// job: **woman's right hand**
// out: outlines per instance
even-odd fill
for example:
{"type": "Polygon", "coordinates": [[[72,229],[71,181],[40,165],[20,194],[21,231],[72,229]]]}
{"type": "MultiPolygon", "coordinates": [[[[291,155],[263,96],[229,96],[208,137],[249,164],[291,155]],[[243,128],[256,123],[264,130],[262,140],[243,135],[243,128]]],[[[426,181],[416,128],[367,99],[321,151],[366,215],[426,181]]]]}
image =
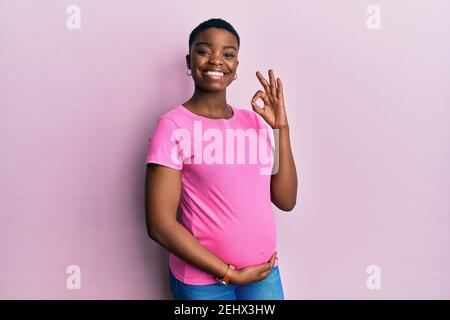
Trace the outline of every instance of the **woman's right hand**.
{"type": "Polygon", "coordinates": [[[259,281],[265,279],[269,274],[272,270],[275,260],[277,254],[276,250],[271,257],[268,262],[256,265],[249,266],[241,269],[229,270],[233,272],[231,273],[229,282],[230,284],[243,285],[259,281]]]}

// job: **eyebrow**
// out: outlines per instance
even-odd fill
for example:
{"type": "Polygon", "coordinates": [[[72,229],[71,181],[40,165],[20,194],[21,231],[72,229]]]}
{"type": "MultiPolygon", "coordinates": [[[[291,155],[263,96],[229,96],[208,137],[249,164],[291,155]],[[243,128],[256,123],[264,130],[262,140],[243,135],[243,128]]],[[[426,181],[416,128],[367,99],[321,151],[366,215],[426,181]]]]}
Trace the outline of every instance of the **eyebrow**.
{"type": "MultiPolygon", "coordinates": [[[[212,46],[211,45],[209,42],[203,41],[198,41],[200,42],[196,42],[194,46],[198,46],[203,44],[208,46],[212,46]]],[[[239,50],[234,46],[230,45],[226,45],[222,47],[225,48],[231,48],[236,50],[237,51],[239,50]]]]}

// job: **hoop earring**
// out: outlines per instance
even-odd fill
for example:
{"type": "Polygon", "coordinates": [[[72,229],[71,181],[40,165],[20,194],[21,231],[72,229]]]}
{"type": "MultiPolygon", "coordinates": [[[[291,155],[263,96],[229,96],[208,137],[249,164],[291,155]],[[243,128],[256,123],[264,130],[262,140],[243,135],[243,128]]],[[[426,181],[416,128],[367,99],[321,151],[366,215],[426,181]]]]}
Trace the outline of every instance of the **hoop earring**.
{"type": "Polygon", "coordinates": [[[192,75],[192,70],[191,73],[187,73],[189,72],[187,71],[191,69],[187,69],[186,72],[187,75],[190,76],[192,75]]]}
{"type": "Polygon", "coordinates": [[[236,72],[234,80],[238,79],[237,78],[237,74],[236,72]]]}

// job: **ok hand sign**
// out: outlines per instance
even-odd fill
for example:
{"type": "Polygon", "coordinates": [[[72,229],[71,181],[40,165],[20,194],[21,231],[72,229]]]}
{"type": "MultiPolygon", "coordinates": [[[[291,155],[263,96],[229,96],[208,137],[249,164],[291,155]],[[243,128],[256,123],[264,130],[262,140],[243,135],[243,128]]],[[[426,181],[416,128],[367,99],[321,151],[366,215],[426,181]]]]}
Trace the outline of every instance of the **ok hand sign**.
{"type": "Polygon", "coordinates": [[[277,82],[275,84],[275,77],[272,69],[269,69],[269,75],[270,85],[258,70],[256,75],[263,86],[265,91],[259,90],[256,92],[251,101],[252,109],[264,119],[273,129],[285,127],[288,125],[284,102],[283,87],[280,78],[277,78],[277,82]],[[256,102],[260,97],[265,104],[262,108],[257,105],[256,102]]]}

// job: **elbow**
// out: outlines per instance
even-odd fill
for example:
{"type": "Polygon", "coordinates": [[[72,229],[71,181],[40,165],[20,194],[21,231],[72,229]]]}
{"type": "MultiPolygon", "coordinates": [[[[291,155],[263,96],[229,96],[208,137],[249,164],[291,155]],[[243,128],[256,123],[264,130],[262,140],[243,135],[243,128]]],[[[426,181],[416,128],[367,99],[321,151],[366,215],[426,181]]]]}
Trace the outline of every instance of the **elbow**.
{"type": "Polygon", "coordinates": [[[147,233],[149,238],[159,244],[162,244],[162,240],[160,234],[154,231],[148,231],[147,233]]]}
{"type": "Polygon", "coordinates": [[[149,230],[147,230],[147,234],[149,238],[155,241],[156,241],[156,237],[154,233],[155,232],[153,232],[149,230]]]}
{"type": "Polygon", "coordinates": [[[153,223],[149,221],[147,221],[147,234],[149,238],[157,242],[159,242],[158,241],[160,237],[161,231],[159,227],[153,223]]]}
{"type": "Polygon", "coordinates": [[[147,227],[147,234],[149,238],[153,240],[159,244],[165,243],[167,239],[167,235],[170,234],[170,233],[173,228],[172,224],[167,225],[167,222],[162,225],[158,224],[158,226],[155,226],[147,227]]]}
{"type": "Polygon", "coordinates": [[[295,190],[295,192],[293,196],[291,198],[284,202],[280,209],[287,212],[290,212],[295,208],[297,199],[297,190],[295,190]]]}
{"type": "Polygon", "coordinates": [[[151,239],[157,242],[158,242],[158,237],[157,235],[158,233],[152,223],[150,223],[149,219],[147,219],[146,224],[147,236],[151,239]]]}
{"type": "Polygon", "coordinates": [[[168,218],[163,219],[155,217],[155,215],[151,215],[147,210],[146,217],[146,228],[147,236],[151,239],[160,244],[166,242],[167,237],[176,227],[177,222],[176,218],[172,219],[168,218]]]}
{"type": "Polygon", "coordinates": [[[288,212],[292,211],[295,207],[296,203],[294,201],[294,203],[286,206],[282,206],[278,208],[283,211],[288,212]]]}
{"type": "Polygon", "coordinates": [[[150,216],[149,211],[146,211],[145,216],[145,221],[147,236],[151,239],[157,242],[158,242],[158,235],[159,231],[156,229],[158,229],[154,219],[151,219],[151,214],[150,216]]]}
{"type": "Polygon", "coordinates": [[[284,195],[280,195],[280,193],[275,193],[271,192],[271,200],[274,205],[279,209],[286,212],[290,212],[291,211],[295,208],[296,204],[297,196],[297,192],[288,196],[284,195]]]}
{"type": "Polygon", "coordinates": [[[277,206],[278,210],[279,209],[286,212],[290,212],[295,208],[296,204],[296,199],[293,200],[289,202],[278,202],[274,204],[277,206]]]}

